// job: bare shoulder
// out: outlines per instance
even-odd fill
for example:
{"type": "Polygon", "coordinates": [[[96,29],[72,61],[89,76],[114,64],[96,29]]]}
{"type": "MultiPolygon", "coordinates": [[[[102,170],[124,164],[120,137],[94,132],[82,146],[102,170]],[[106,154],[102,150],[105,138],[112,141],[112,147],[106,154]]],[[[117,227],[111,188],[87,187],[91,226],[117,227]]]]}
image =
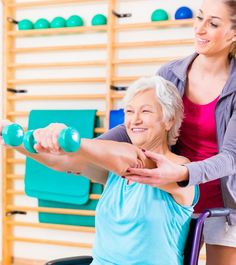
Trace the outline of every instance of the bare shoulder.
{"type": "Polygon", "coordinates": [[[190,162],[191,161],[187,158],[183,156],[177,156],[178,164],[185,164],[190,162]]]}
{"type": "Polygon", "coordinates": [[[190,162],[191,161],[187,158],[183,156],[177,155],[173,153],[171,153],[170,158],[171,161],[175,163],[180,165],[185,164],[190,162]]]}

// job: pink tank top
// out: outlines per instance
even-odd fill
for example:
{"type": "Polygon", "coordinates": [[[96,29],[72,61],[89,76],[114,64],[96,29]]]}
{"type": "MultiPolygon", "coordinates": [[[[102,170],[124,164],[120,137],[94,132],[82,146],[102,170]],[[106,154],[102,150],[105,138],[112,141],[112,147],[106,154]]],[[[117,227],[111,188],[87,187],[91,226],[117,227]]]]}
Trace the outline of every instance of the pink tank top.
{"type": "MultiPolygon", "coordinates": [[[[216,135],[216,127],[214,113],[215,108],[218,98],[207,104],[202,105],[193,103],[184,95],[183,99],[184,109],[184,119],[183,123],[181,127],[180,136],[176,146],[176,152],[181,155],[187,157],[191,161],[198,161],[203,160],[217,154],[218,152],[217,142],[216,135]]],[[[221,193],[220,180],[218,179],[200,185],[200,199],[195,208],[195,212],[199,213],[200,212],[207,208],[218,207],[222,207],[223,205],[222,197],[221,193]]]]}

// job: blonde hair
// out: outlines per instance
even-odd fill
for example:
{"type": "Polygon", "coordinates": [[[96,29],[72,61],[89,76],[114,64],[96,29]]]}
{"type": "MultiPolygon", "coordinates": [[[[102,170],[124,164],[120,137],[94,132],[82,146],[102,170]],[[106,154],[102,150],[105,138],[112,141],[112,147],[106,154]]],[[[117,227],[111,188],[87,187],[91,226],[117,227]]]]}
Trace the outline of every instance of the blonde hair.
{"type": "MultiPolygon", "coordinates": [[[[224,4],[225,4],[229,11],[230,16],[229,18],[232,24],[232,29],[236,29],[236,0],[223,0],[224,4]]],[[[236,57],[236,42],[235,40],[232,44],[232,47],[230,53],[231,56],[236,57]]]]}
{"type": "Polygon", "coordinates": [[[173,124],[171,128],[168,132],[167,139],[170,146],[175,144],[177,140],[179,135],[179,131],[183,118],[183,105],[182,100],[177,89],[174,84],[170,82],[159,76],[155,76],[151,77],[144,77],[139,79],[132,84],[127,90],[124,99],[125,107],[131,99],[139,92],[145,90],[150,89],[154,90],[158,101],[162,108],[163,118],[163,122],[173,121],[173,124]]]}

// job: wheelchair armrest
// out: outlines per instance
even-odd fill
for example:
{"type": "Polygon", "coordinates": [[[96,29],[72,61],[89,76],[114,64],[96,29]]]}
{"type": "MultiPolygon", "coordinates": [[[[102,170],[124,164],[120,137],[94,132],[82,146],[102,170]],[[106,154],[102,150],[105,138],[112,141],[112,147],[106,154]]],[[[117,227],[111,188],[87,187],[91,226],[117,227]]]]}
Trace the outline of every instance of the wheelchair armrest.
{"type": "Polygon", "coordinates": [[[63,258],[50,261],[49,261],[44,265],[88,265],[92,263],[93,258],[90,256],[77,256],[75,257],[63,258]]]}
{"type": "Polygon", "coordinates": [[[206,209],[206,210],[209,214],[208,218],[209,217],[213,217],[228,216],[230,213],[230,209],[228,208],[213,208],[211,209],[206,209]]]}

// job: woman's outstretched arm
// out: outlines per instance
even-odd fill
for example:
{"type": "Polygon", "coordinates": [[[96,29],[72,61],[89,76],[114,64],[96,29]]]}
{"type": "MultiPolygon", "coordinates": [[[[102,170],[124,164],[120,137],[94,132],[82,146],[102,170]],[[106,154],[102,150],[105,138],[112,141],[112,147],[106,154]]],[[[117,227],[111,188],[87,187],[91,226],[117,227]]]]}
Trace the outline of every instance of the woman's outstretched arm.
{"type": "MultiPolygon", "coordinates": [[[[58,138],[61,130],[67,127],[63,124],[52,124],[44,128],[35,130],[34,135],[36,143],[33,148],[37,151],[37,154],[32,154],[26,151],[23,146],[15,147],[17,151],[57,171],[70,171],[78,173],[78,172],[98,182],[105,183],[108,171],[112,171],[121,176],[125,173],[128,167],[142,167],[147,159],[141,150],[133,145],[126,143],[121,143],[96,139],[82,139],[80,149],[74,153],[66,153],[62,150],[60,148],[58,144],[58,138]]],[[[11,122],[6,121],[1,123],[0,131],[11,122]]],[[[5,143],[4,142],[1,136],[0,139],[1,143],[5,143]]]]}

